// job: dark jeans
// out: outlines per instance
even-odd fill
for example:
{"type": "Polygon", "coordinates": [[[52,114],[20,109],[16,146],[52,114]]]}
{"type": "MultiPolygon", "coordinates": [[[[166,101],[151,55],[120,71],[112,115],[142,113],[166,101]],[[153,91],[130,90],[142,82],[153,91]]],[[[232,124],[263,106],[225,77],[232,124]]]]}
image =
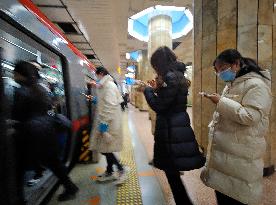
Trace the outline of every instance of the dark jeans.
{"type": "Polygon", "coordinates": [[[106,158],[107,163],[107,167],[106,172],[108,173],[112,173],[113,171],[113,165],[116,165],[119,171],[122,171],[123,169],[122,165],[119,162],[113,153],[102,153],[106,158]]]}
{"type": "Polygon", "coordinates": [[[164,171],[165,173],[171,188],[171,190],[173,194],[176,205],[191,205],[193,204],[190,199],[186,191],[185,187],[182,182],[180,176],[180,172],[178,171],[164,171]]]}
{"type": "Polygon", "coordinates": [[[218,205],[246,205],[232,198],[217,191],[215,191],[216,196],[218,205]]]}

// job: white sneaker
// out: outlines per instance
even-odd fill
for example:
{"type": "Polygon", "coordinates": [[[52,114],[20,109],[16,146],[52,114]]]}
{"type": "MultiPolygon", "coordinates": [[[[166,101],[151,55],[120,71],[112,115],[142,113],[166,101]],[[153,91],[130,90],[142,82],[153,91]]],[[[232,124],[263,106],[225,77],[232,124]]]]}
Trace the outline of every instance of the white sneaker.
{"type": "Polygon", "coordinates": [[[96,180],[100,182],[111,181],[112,180],[116,180],[117,178],[112,171],[112,173],[110,173],[104,172],[104,173],[98,176],[96,180]]]}
{"type": "Polygon", "coordinates": [[[40,178],[36,179],[32,179],[27,182],[27,186],[33,186],[40,182],[40,178]]]}
{"type": "Polygon", "coordinates": [[[120,185],[122,184],[127,180],[129,172],[130,172],[130,168],[128,167],[123,167],[125,168],[121,171],[116,172],[118,173],[117,180],[113,183],[116,185],[120,185]]]}

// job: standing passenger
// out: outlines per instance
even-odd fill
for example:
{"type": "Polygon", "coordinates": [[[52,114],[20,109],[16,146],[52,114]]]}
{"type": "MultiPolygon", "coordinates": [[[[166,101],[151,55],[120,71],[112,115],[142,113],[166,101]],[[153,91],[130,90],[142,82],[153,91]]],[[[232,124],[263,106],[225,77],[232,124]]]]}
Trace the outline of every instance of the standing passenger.
{"type": "Polygon", "coordinates": [[[269,71],[262,70],[252,59],[242,57],[240,53],[234,49],[228,49],[219,54],[214,63],[214,67],[217,74],[221,79],[227,83],[221,96],[215,93],[211,95],[205,95],[216,105],[216,109],[209,127],[209,141],[206,167],[202,172],[201,177],[204,183],[215,190],[218,204],[223,205],[259,204],[262,194],[263,169],[264,165],[262,158],[265,152],[266,148],[265,136],[268,130],[269,124],[269,117],[272,100],[270,75],[269,71]]]}
{"type": "MultiPolygon", "coordinates": [[[[38,83],[39,77],[38,70],[32,62],[21,61],[16,64],[14,71],[14,78],[16,82],[20,84],[20,88],[16,88],[14,96],[13,119],[19,122],[15,126],[16,133],[15,133],[18,170],[18,180],[23,188],[24,172],[26,166],[31,165],[31,166],[40,164],[49,168],[58,178],[65,188],[63,193],[59,196],[58,200],[63,201],[74,198],[79,188],[68,177],[66,168],[59,158],[58,141],[56,131],[53,124],[52,118],[47,113],[51,106],[51,101],[45,89],[38,83]]],[[[23,197],[23,193],[20,193],[23,197]]]]}
{"type": "Polygon", "coordinates": [[[151,64],[157,75],[156,82],[157,86],[149,87],[140,86],[140,91],[143,91],[148,104],[157,113],[156,124],[154,135],[154,156],[153,160],[154,166],[164,171],[170,185],[175,201],[177,205],[188,205],[192,203],[180,178],[180,171],[187,171],[200,168],[204,165],[205,160],[198,148],[198,144],[196,140],[192,129],[190,123],[189,115],[186,111],[188,90],[187,81],[184,76],[184,72],[186,69],[185,64],[178,62],[176,56],[169,48],[164,46],[157,49],[151,56],[151,64]]]}
{"type": "Polygon", "coordinates": [[[119,177],[117,183],[122,183],[126,178],[126,171],[122,165],[117,159],[113,152],[121,152],[123,144],[122,121],[122,113],[120,104],[121,104],[123,100],[119,90],[115,83],[113,78],[109,74],[107,70],[103,67],[97,67],[96,74],[99,81],[97,100],[97,106],[96,117],[92,134],[91,146],[91,150],[95,150],[103,154],[106,158],[107,164],[106,172],[98,177],[98,181],[105,181],[118,179],[116,178],[113,168],[113,164],[117,166],[118,172],[119,177]]]}

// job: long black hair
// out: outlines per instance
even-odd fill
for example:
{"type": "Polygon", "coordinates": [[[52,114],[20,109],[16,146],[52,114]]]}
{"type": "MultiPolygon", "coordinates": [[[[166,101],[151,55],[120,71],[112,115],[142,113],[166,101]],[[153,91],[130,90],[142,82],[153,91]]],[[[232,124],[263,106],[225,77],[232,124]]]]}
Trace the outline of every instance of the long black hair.
{"type": "Polygon", "coordinates": [[[186,80],[184,76],[184,72],[186,71],[186,66],[184,63],[177,61],[177,57],[176,56],[172,50],[166,46],[160,46],[152,55],[150,61],[153,68],[156,72],[159,75],[163,78],[169,71],[174,72],[180,72],[179,74],[181,73],[181,75],[176,75],[179,76],[179,81],[180,79],[181,83],[185,82],[186,86],[187,84],[186,80]]]}
{"type": "Polygon", "coordinates": [[[186,70],[186,66],[184,63],[177,61],[177,57],[176,56],[172,50],[166,46],[161,46],[163,47],[159,47],[152,55],[150,61],[152,66],[157,73],[158,74],[162,76],[166,75],[167,72],[172,71],[179,71],[184,74],[184,73],[186,70]]]}
{"type": "Polygon", "coordinates": [[[233,64],[237,62],[238,59],[240,62],[240,71],[238,72],[236,77],[239,77],[244,75],[250,72],[254,72],[267,79],[270,80],[260,72],[263,70],[257,65],[256,61],[252,59],[247,57],[243,57],[236,49],[227,49],[220,53],[216,58],[214,62],[214,66],[216,62],[217,63],[224,63],[233,64]]]}

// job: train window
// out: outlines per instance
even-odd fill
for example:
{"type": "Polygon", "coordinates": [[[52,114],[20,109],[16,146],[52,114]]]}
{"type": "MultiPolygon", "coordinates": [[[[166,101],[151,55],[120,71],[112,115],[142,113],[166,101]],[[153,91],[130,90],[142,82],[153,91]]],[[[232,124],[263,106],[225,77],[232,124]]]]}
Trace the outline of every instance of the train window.
{"type": "MultiPolygon", "coordinates": [[[[15,91],[21,87],[14,79],[14,72],[13,72],[15,64],[20,61],[37,61],[41,66],[39,73],[41,77],[39,83],[47,92],[51,98],[52,106],[55,112],[67,115],[66,98],[64,88],[64,78],[61,58],[31,38],[4,21],[0,20],[1,25],[0,32],[0,46],[3,50],[1,62],[2,72],[2,77],[4,84],[4,93],[6,101],[5,103],[6,107],[7,118],[6,120],[8,127],[7,133],[8,137],[12,138],[14,133],[14,121],[12,118],[12,111],[14,104],[15,91]]],[[[39,196],[48,187],[49,183],[53,183],[52,174],[50,170],[46,169],[44,165],[35,163],[35,166],[30,166],[25,169],[25,184],[24,189],[25,193],[25,197],[28,203],[32,204],[32,201],[37,201],[39,196]]],[[[63,133],[58,136],[60,148],[60,158],[63,158],[66,150],[66,140],[70,133],[63,133]]],[[[29,110],[25,111],[29,113],[29,110]]]]}

